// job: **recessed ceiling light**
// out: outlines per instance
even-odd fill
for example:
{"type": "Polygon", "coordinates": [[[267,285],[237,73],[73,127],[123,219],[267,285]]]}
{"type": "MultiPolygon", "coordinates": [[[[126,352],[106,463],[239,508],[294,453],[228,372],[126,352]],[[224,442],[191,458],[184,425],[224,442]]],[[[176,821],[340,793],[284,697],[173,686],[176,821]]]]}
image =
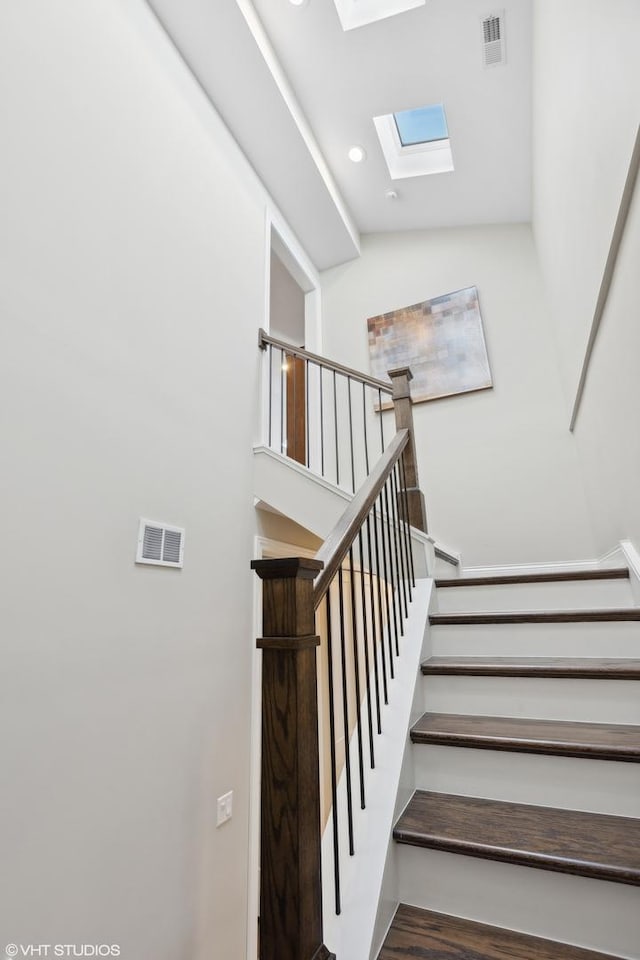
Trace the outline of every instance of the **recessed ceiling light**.
{"type": "Polygon", "coordinates": [[[398,199],[398,195],[397,191],[390,189],[392,190],[388,190],[385,194],[385,198],[390,201],[393,201],[398,199]]]}
{"type": "Polygon", "coordinates": [[[309,1],[307,0],[289,0],[290,3],[295,6],[304,6],[309,1]]]}
{"type": "Polygon", "coordinates": [[[363,161],[366,157],[365,149],[358,145],[355,145],[350,148],[348,152],[348,156],[351,161],[355,163],[359,163],[363,161]]]}

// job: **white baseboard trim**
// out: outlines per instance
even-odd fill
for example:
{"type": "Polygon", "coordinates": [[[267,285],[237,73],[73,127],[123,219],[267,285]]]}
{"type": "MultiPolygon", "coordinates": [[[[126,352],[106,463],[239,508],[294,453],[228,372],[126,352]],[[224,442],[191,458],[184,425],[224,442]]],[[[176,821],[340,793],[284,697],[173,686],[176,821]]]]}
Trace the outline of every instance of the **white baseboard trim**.
{"type": "Polygon", "coordinates": [[[596,559],[580,561],[564,561],[488,566],[474,566],[464,567],[460,573],[460,578],[470,577],[493,576],[524,575],[538,573],[573,572],[600,569],[600,561],[596,559]]]}
{"type": "Polygon", "coordinates": [[[551,573],[574,572],[603,569],[616,566],[625,565],[629,566],[632,582],[635,578],[640,594],[640,554],[630,540],[624,540],[605,554],[599,558],[576,561],[558,561],[521,564],[486,566],[465,566],[460,571],[460,578],[470,577],[493,576],[525,575],[539,573],[551,573]]]}

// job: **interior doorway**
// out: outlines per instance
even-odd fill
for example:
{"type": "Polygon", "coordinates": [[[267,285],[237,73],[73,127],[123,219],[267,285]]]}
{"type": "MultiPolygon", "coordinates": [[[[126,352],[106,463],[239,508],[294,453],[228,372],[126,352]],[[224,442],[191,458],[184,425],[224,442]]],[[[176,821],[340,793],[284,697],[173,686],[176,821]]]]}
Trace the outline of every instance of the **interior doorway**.
{"type": "MultiPolygon", "coordinates": [[[[270,334],[294,347],[305,347],[305,291],[292,274],[276,246],[272,242],[270,270],[270,334]]],[[[287,456],[306,466],[307,458],[306,364],[303,358],[287,355],[283,367],[284,371],[283,386],[286,395],[282,399],[286,413],[286,433],[283,444],[287,456]]]]}

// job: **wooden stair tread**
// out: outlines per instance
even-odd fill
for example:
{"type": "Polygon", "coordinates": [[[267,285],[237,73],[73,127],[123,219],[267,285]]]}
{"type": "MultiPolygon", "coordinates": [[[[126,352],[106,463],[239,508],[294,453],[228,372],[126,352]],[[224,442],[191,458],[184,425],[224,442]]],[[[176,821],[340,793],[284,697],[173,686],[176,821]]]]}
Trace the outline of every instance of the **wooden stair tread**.
{"type": "Polygon", "coordinates": [[[640,621],[640,607],[625,607],[623,608],[600,608],[593,610],[551,610],[458,612],[430,614],[429,621],[431,625],[521,624],[526,623],[570,623],[640,621]]]}
{"type": "Polygon", "coordinates": [[[435,578],[435,585],[439,588],[451,588],[471,586],[485,586],[517,584],[561,582],[586,581],[620,579],[629,579],[629,568],[612,568],[608,569],[583,571],[510,575],[503,575],[449,578],[435,578]]]}
{"type": "Polygon", "coordinates": [[[423,674],[512,677],[586,678],[599,679],[640,679],[640,659],[616,658],[571,658],[477,657],[433,657],[423,662],[421,669],[423,674]]]}
{"type": "Polygon", "coordinates": [[[433,713],[426,712],[412,727],[411,740],[416,743],[523,752],[626,761],[640,761],[640,726],[602,723],[573,722],[553,720],[433,713]]]}
{"type": "Polygon", "coordinates": [[[617,960],[609,955],[520,933],[502,928],[426,910],[400,903],[377,960],[470,960],[617,960]]]}
{"type": "Polygon", "coordinates": [[[599,814],[424,791],[416,791],[394,828],[394,839],[402,843],[610,881],[640,885],[640,819],[599,814]]]}

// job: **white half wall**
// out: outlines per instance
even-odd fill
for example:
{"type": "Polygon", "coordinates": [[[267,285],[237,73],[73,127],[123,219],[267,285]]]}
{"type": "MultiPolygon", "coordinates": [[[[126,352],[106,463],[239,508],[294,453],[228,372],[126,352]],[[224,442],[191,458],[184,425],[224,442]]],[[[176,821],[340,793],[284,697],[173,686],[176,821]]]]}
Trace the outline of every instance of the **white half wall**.
{"type": "Polygon", "coordinates": [[[431,534],[462,552],[465,565],[583,559],[594,555],[594,543],[574,439],[568,430],[555,346],[545,316],[546,307],[530,228],[526,224],[370,235],[363,239],[361,259],[325,272],[322,276],[326,354],[365,371],[369,369],[366,318],[472,285],[477,285],[494,384],[494,389],[415,405],[414,410],[421,485],[425,493],[431,534]]]}
{"type": "MultiPolygon", "coordinates": [[[[640,92],[640,61],[637,48],[640,34],[640,6],[636,0],[563,0],[536,0],[534,14],[534,232],[550,308],[550,315],[560,352],[569,421],[611,240],[638,128],[640,92]]],[[[596,537],[596,554],[601,554],[625,538],[640,544],[640,506],[636,480],[640,471],[640,441],[637,426],[640,337],[637,303],[637,276],[640,259],[640,204],[636,188],[607,303],[593,351],[575,429],[596,537]]]]}
{"type": "Polygon", "coordinates": [[[0,942],[22,944],[119,944],[122,957],[159,960],[245,957],[246,938],[253,585],[252,441],[259,376],[258,328],[265,320],[266,200],[248,166],[143,0],[31,0],[0,5],[0,112],[2,116],[0,359],[3,464],[0,474],[3,548],[0,555],[2,679],[0,734],[2,756],[0,942]],[[183,570],[134,565],[139,516],[186,527],[183,570]],[[216,798],[233,789],[233,819],[216,830],[216,798]]]}

